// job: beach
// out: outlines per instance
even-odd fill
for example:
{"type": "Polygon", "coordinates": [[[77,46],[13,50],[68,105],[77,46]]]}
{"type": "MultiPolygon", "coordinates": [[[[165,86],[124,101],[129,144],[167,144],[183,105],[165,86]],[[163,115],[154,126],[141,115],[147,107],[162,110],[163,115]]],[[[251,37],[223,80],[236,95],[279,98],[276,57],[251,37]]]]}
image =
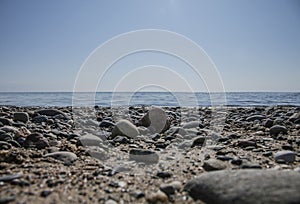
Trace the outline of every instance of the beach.
{"type": "Polygon", "coordinates": [[[300,108],[296,106],[266,106],[244,107],[155,107],[151,106],[105,107],[100,106],[75,108],[69,107],[30,107],[0,106],[0,203],[163,203],[296,203],[300,201],[300,148],[300,108]]]}

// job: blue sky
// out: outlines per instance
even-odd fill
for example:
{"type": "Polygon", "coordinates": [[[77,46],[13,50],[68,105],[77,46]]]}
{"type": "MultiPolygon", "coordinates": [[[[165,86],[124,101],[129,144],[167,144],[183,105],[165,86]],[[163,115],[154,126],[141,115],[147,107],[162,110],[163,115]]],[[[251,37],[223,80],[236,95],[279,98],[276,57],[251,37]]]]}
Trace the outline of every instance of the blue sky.
{"type": "MultiPolygon", "coordinates": [[[[193,0],[182,1],[170,0],[161,0],[145,1],[141,0],[111,1],[47,0],[0,0],[0,91],[72,91],[77,74],[81,66],[90,53],[101,44],[115,36],[127,32],[140,29],[164,29],[184,35],[194,41],[203,48],[213,61],[220,73],[226,91],[300,91],[300,1],[296,0],[248,0],[209,1],[193,0]]],[[[133,61],[139,59],[139,66],[153,64],[168,64],[168,59],[158,54],[157,56],[150,55],[142,57],[131,58],[132,63],[124,61],[119,68],[126,64],[126,70],[135,69],[133,61]],[[144,58],[148,60],[141,61],[144,58]]],[[[109,83],[110,79],[106,79],[101,86],[100,90],[111,90],[115,84],[109,83]]],[[[174,72],[178,71],[179,67],[173,66],[174,72]]],[[[111,72],[110,78],[118,77],[111,72]]],[[[187,81],[193,82],[193,76],[190,80],[187,75],[187,81]]],[[[177,82],[170,82],[176,88],[177,82]]],[[[199,87],[200,92],[206,90],[199,87]]],[[[173,62],[169,62],[170,67],[173,62]]],[[[178,90],[182,91],[179,86],[178,90]]]]}

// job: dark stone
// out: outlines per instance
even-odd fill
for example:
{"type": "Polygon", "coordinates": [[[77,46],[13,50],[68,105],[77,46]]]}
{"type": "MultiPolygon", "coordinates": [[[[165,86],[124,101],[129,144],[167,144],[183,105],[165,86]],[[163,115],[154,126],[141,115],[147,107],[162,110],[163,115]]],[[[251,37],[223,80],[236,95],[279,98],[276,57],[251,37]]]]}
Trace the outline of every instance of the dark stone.
{"type": "Polygon", "coordinates": [[[12,125],[12,121],[6,118],[0,117],[0,122],[4,125],[12,126],[10,125],[12,125]]]}
{"type": "Polygon", "coordinates": [[[165,179],[165,178],[169,178],[173,175],[171,173],[167,172],[158,172],[156,175],[157,177],[165,179]]]}
{"type": "Polygon", "coordinates": [[[29,121],[29,117],[28,113],[24,112],[17,112],[13,114],[13,120],[16,121],[20,121],[24,123],[27,123],[29,121]]]}
{"type": "Polygon", "coordinates": [[[116,125],[112,122],[107,120],[102,120],[99,125],[99,127],[105,127],[106,128],[115,126],[116,125]]]}
{"type": "Polygon", "coordinates": [[[64,116],[65,116],[65,113],[59,110],[53,109],[41,109],[43,110],[39,110],[35,112],[41,115],[52,116],[60,115],[60,114],[64,116]]]}
{"type": "Polygon", "coordinates": [[[203,174],[197,178],[190,181],[185,185],[185,189],[194,200],[201,200],[206,203],[213,203],[217,204],[222,203],[226,204],[237,203],[243,203],[247,204],[258,203],[300,203],[300,196],[299,192],[300,188],[300,174],[295,171],[258,170],[235,170],[233,171],[218,171],[203,174]]]}
{"type": "Polygon", "coordinates": [[[287,128],[284,126],[279,125],[275,125],[270,128],[270,133],[271,135],[275,135],[275,136],[279,134],[280,133],[285,133],[283,134],[287,133],[287,128]]]}
{"type": "Polygon", "coordinates": [[[8,150],[12,148],[12,145],[7,142],[3,141],[0,141],[0,150],[8,150]]]}
{"type": "Polygon", "coordinates": [[[10,175],[6,175],[0,176],[0,182],[9,182],[15,179],[18,179],[22,177],[22,174],[8,174],[10,175]]]}
{"type": "Polygon", "coordinates": [[[199,146],[203,146],[204,142],[205,144],[206,137],[201,136],[197,136],[199,137],[194,138],[192,142],[192,146],[191,147],[199,146]]]}
{"type": "Polygon", "coordinates": [[[25,141],[23,145],[24,145],[25,148],[32,148],[43,149],[50,146],[49,145],[47,138],[46,138],[40,133],[33,133],[27,136],[25,141]]]}

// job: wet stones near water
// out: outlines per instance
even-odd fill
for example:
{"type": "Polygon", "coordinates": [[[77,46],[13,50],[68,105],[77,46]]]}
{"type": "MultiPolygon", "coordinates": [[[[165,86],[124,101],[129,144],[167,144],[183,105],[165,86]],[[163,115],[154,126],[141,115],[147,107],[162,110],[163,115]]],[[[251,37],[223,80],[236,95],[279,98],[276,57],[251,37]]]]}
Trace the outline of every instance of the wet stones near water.
{"type": "Polygon", "coordinates": [[[29,120],[29,117],[28,113],[24,112],[17,112],[13,114],[13,120],[16,121],[20,121],[26,124],[29,120]]]}
{"type": "Polygon", "coordinates": [[[185,189],[194,200],[201,200],[206,203],[247,203],[300,203],[300,197],[299,191],[300,187],[300,173],[293,171],[260,170],[246,170],[226,171],[219,171],[202,174],[197,178],[188,182],[185,186],[185,189]]]}
{"type": "Polygon", "coordinates": [[[246,117],[246,121],[253,121],[257,120],[260,121],[266,118],[266,116],[260,115],[252,115],[254,116],[249,116],[247,119],[246,117]]]}
{"type": "Polygon", "coordinates": [[[57,152],[49,153],[43,156],[46,157],[51,157],[58,160],[62,161],[66,164],[71,164],[77,160],[77,158],[76,154],[75,154],[71,152],[61,151],[57,152]]]}
{"type": "Polygon", "coordinates": [[[122,136],[127,136],[131,138],[136,138],[139,134],[139,132],[136,126],[129,121],[124,119],[119,121],[118,121],[115,126],[112,132],[111,136],[114,137],[119,135],[122,136]]]}
{"type": "Polygon", "coordinates": [[[157,153],[153,151],[149,150],[141,149],[131,149],[129,152],[129,159],[138,162],[142,162],[147,164],[151,164],[156,163],[159,161],[159,157],[157,153]]]}
{"type": "Polygon", "coordinates": [[[274,157],[276,162],[281,163],[279,162],[284,163],[291,163],[295,161],[296,156],[295,152],[291,151],[280,151],[276,153],[275,153],[274,157]]]}

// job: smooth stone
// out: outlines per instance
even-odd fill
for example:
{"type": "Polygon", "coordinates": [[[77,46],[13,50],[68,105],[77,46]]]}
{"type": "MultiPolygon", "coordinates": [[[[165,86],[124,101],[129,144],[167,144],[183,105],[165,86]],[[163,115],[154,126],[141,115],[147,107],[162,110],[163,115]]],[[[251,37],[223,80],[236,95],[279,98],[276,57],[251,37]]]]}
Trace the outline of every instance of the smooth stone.
{"type": "Polygon", "coordinates": [[[102,120],[99,125],[99,127],[105,127],[106,128],[115,126],[115,123],[112,122],[107,120],[102,120]]]}
{"type": "Polygon", "coordinates": [[[48,119],[49,118],[45,115],[39,115],[35,117],[31,120],[35,123],[39,123],[46,122],[48,119]]]}
{"type": "Polygon", "coordinates": [[[191,147],[199,146],[203,146],[206,140],[206,137],[203,136],[199,136],[197,137],[192,140],[192,146],[191,147]]]}
{"type": "Polygon", "coordinates": [[[22,177],[24,175],[20,174],[11,174],[7,175],[4,175],[0,176],[0,182],[9,182],[15,179],[18,179],[22,177]]]}
{"type": "Polygon", "coordinates": [[[173,182],[166,184],[164,184],[160,185],[160,190],[165,193],[165,194],[169,196],[175,194],[176,191],[179,191],[182,187],[182,186],[181,182],[177,181],[173,181],[173,182]]]}
{"type": "Polygon", "coordinates": [[[155,193],[151,193],[150,195],[146,196],[146,199],[148,203],[167,203],[168,201],[168,197],[164,192],[160,191],[159,191],[155,193]]]}
{"type": "Polygon", "coordinates": [[[256,147],[256,142],[251,140],[239,140],[237,144],[238,146],[242,148],[249,147],[249,146],[256,147]]]}
{"type": "Polygon", "coordinates": [[[200,121],[191,121],[189,122],[184,124],[182,127],[185,129],[195,128],[199,128],[200,124],[201,125],[200,121]]]}
{"type": "Polygon", "coordinates": [[[158,172],[156,175],[157,177],[165,179],[165,178],[169,178],[173,176],[172,175],[170,172],[158,172]]]}
{"type": "Polygon", "coordinates": [[[24,112],[15,112],[13,115],[13,120],[16,121],[20,121],[26,124],[29,120],[29,116],[28,113],[24,112]]]}
{"type": "Polygon", "coordinates": [[[118,121],[115,126],[112,132],[111,136],[114,137],[119,135],[122,136],[127,136],[132,138],[136,138],[139,134],[139,132],[136,126],[129,121],[124,119],[118,121]]]}
{"type": "Polygon", "coordinates": [[[270,130],[270,134],[273,135],[278,135],[280,133],[287,133],[287,128],[285,126],[279,125],[275,125],[271,127],[270,130]]]}
{"type": "Polygon", "coordinates": [[[87,135],[81,136],[79,139],[82,145],[85,146],[99,146],[101,142],[102,143],[104,142],[98,137],[94,135],[89,134],[87,135]]]}
{"type": "Polygon", "coordinates": [[[237,204],[242,203],[248,204],[257,203],[267,203],[271,204],[276,203],[300,203],[300,173],[293,171],[261,170],[231,170],[233,171],[224,170],[213,172],[205,173],[187,183],[184,188],[194,200],[200,200],[206,203],[226,204],[237,203],[237,204]]]}
{"type": "Polygon", "coordinates": [[[146,127],[150,130],[151,133],[162,133],[169,129],[170,127],[170,122],[167,117],[167,115],[164,110],[158,107],[153,107],[140,119],[139,124],[140,125],[146,127]]]}
{"type": "Polygon", "coordinates": [[[71,152],[63,151],[59,151],[57,152],[49,153],[44,155],[44,157],[51,157],[58,160],[62,161],[66,164],[70,164],[77,160],[77,158],[76,154],[75,154],[71,152]]]}
{"type": "Polygon", "coordinates": [[[300,119],[300,112],[296,113],[295,113],[291,116],[290,116],[289,120],[293,122],[295,122],[295,121],[300,119]]]}
{"type": "Polygon", "coordinates": [[[16,134],[20,133],[18,132],[20,131],[16,128],[11,126],[5,126],[1,127],[1,131],[2,130],[6,132],[10,132],[16,134]]]}
{"type": "Polygon", "coordinates": [[[260,121],[266,118],[265,116],[261,115],[254,115],[252,116],[248,116],[250,117],[246,118],[246,121],[252,121],[259,120],[260,121]]]}
{"type": "Polygon", "coordinates": [[[142,162],[147,164],[156,163],[159,161],[159,157],[157,153],[153,151],[149,150],[141,149],[131,149],[129,152],[129,160],[133,160],[137,162],[142,162]]]}
{"type": "Polygon", "coordinates": [[[53,109],[41,109],[43,110],[39,110],[35,112],[41,115],[52,116],[60,115],[60,114],[64,116],[65,116],[65,113],[59,110],[53,109]]]}
{"type": "Polygon", "coordinates": [[[50,146],[47,138],[46,138],[40,133],[33,133],[27,136],[25,141],[24,142],[24,147],[27,148],[32,148],[43,149],[50,146]]]}
{"type": "Polygon", "coordinates": [[[219,160],[215,159],[209,159],[205,161],[204,160],[203,168],[207,171],[213,171],[226,169],[226,167],[227,167],[225,163],[219,160]]]}
{"type": "Polygon", "coordinates": [[[12,121],[9,119],[2,117],[0,117],[0,122],[4,125],[8,125],[8,126],[12,125],[12,121]]]}
{"type": "Polygon", "coordinates": [[[276,153],[275,153],[274,157],[276,162],[281,162],[290,163],[294,162],[296,157],[296,153],[292,151],[280,151],[276,153]]]}
{"type": "Polygon", "coordinates": [[[4,141],[0,141],[0,150],[8,150],[12,148],[12,145],[9,143],[4,141]]]}
{"type": "Polygon", "coordinates": [[[10,135],[6,133],[2,134],[0,134],[0,141],[8,141],[13,139],[14,138],[10,135]]]}

